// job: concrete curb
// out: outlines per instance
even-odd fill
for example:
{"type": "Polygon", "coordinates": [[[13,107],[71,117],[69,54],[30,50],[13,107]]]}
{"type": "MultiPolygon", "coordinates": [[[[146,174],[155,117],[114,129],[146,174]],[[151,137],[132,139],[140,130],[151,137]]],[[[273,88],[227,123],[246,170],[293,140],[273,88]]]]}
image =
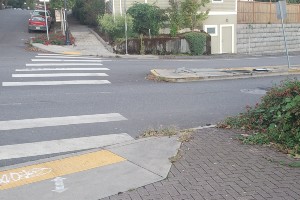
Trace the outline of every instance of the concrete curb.
{"type": "MultiPolygon", "coordinates": [[[[159,80],[159,81],[172,82],[176,83],[177,82],[186,82],[199,81],[222,80],[242,79],[251,78],[262,77],[283,76],[296,75],[300,74],[300,68],[293,68],[286,71],[281,70],[264,72],[259,72],[251,71],[255,68],[244,67],[246,68],[237,68],[223,69],[219,69],[218,68],[219,72],[215,70],[211,69],[212,71],[207,70],[207,72],[197,73],[192,74],[186,73],[179,74],[179,73],[175,74],[174,69],[173,71],[169,70],[169,71],[161,69],[154,69],[150,70],[151,74],[159,80]],[[220,74],[220,72],[225,71],[231,71],[229,70],[235,71],[235,73],[227,74],[220,74]],[[244,71],[250,71],[247,73],[243,72],[244,71]]],[[[277,69],[274,67],[269,67],[269,68],[273,69],[277,69]]],[[[259,67],[262,68],[266,68],[264,67],[259,67]]],[[[279,67],[283,67],[285,66],[281,66],[279,67]]]]}

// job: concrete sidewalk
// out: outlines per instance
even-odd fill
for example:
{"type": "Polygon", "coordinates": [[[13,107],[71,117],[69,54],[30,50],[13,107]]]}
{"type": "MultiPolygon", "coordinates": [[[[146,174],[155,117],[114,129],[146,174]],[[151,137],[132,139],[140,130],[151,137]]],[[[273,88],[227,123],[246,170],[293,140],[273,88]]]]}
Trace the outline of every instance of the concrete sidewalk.
{"type": "Polygon", "coordinates": [[[98,148],[78,153],[70,153],[65,156],[61,156],[29,163],[6,167],[0,170],[0,200],[50,200],[54,199],[65,200],[95,200],[103,198],[150,184],[165,179],[167,176],[171,167],[171,163],[169,159],[176,154],[181,144],[176,137],[158,137],[144,138],[136,140],[126,134],[116,137],[102,136],[106,142],[99,143],[98,148]]]}

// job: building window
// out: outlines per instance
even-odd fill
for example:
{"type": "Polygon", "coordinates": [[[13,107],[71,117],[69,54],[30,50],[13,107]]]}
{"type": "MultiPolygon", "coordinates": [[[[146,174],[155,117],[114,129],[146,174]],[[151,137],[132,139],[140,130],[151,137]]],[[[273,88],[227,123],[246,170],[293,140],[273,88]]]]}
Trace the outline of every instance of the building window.
{"type": "Polygon", "coordinates": [[[206,32],[212,36],[217,36],[218,35],[217,30],[217,25],[205,25],[204,28],[205,32],[206,32]]]}
{"type": "Polygon", "coordinates": [[[223,0],[212,0],[212,3],[223,3],[223,0]]]}

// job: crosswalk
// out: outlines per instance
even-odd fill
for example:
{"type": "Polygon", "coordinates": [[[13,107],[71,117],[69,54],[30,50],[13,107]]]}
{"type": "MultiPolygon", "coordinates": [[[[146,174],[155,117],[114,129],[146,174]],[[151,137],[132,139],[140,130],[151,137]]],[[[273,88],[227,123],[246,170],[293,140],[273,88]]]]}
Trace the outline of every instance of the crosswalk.
{"type": "MultiPolygon", "coordinates": [[[[21,158],[59,153],[63,153],[75,151],[84,150],[101,147],[133,140],[131,136],[125,133],[117,133],[113,134],[105,134],[96,136],[78,137],[63,139],[26,143],[22,143],[10,145],[4,145],[0,146],[0,161],[21,158]]],[[[7,132],[17,130],[22,130],[22,132],[27,132],[35,128],[56,127],[54,128],[66,126],[89,124],[126,121],[128,119],[118,113],[107,113],[103,114],[86,115],[72,116],[56,117],[44,118],[24,119],[16,120],[0,121],[0,135],[7,132]]],[[[88,130],[86,130],[86,134],[88,135],[88,130]]],[[[18,138],[15,134],[13,137],[18,138]]],[[[59,130],[63,130],[63,128],[59,130]]],[[[20,137],[22,137],[21,133],[20,137]]]]}
{"type": "Polygon", "coordinates": [[[69,85],[98,85],[111,84],[111,82],[106,79],[110,76],[106,73],[111,69],[104,67],[102,67],[104,62],[112,61],[95,57],[81,56],[75,55],[53,54],[38,54],[32,59],[30,63],[26,63],[24,68],[16,69],[12,74],[12,79],[15,81],[2,82],[2,87],[35,86],[46,86],[69,85]]]}
{"type": "MultiPolygon", "coordinates": [[[[39,128],[50,129],[49,133],[53,129],[62,131],[63,136],[65,127],[69,127],[83,125],[93,127],[94,124],[115,123],[129,120],[119,113],[111,112],[113,113],[106,113],[65,116],[21,119],[16,119],[0,121],[0,141],[2,134],[9,138],[11,134],[14,141],[17,143],[0,145],[0,160],[20,159],[24,159],[35,156],[40,156],[84,150],[101,147],[133,140],[131,136],[125,133],[111,133],[108,135],[102,132],[95,136],[95,132],[89,136],[89,129],[84,137],[81,135],[64,138],[53,138],[49,140],[41,136],[38,131],[31,131],[39,128]],[[18,141],[18,137],[24,137],[21,135],[27,132],[31,133],[34,139],[35,133],[39,138],[38,142],[24,143],[18,141]]],[[[2,87],[35,86],[42,86],[46,85],[50,86],[63,85],[99,85],[112,84],[107,80],[110,69],[103,66],[103,62],[107,62],[111,61],[95,57],[73,56],[69,56],[58,54],[38,54],[31,62],[26,64],[24,68],[15,69],[11,76],[14,81],[6,82],[2,82],[2,87]]],[[[4,166],[0,162],[0,167],[4,166]]]]}

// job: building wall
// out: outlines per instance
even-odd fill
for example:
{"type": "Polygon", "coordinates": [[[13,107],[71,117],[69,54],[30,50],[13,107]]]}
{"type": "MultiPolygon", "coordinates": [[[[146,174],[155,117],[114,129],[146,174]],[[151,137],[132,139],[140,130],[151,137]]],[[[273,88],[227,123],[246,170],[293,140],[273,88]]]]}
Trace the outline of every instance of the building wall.
{"type": "MultiPolygon", "coordinates": [[[[233,42],[232,53],[236,53],[236,27],[237,15],[234,14],[230,15],[210,15],[208,19],[204,21],[203,26],[205,31],[208,32],[206,27],[210,27],[215,26],[216,28],[216,34],[211,34],[211,53],[214,54],[218,54],[223,53],[221,47],[221,43],[222,43],[221,39],[221,26],[230,25],[232,25],[233,29],[233,42]]],[[[228,37],[232,37],[232,36],[225,36],[223,35],[222,37],[224,38],[228,37]]]]}
{"type": "Polygon", "coordinates": [[[126,7],[127,9],[133,5],[133,4],[138,2],[139,3],[145,3],[154,4],[158,6],[163,9],[169,7],[169,3],[168,0],[159,1],[155,0],[120,0],[109,0],[108,7],[111,12],[112,13],[117,14],[123,14],[125,9],[124,8],[124,3],[126,3],[126,7]]]}
{"type": "MultiPolygon", "coordinates": [[[[242,54],[258,54],[260,55],[265,54],[271,54],[276,53],[285,52],[285,47],[283,33],[281,24],[237,24],[237,53],[242,54]]],[[[296,51],[300,51],[300,24],[285,24],[285,29],[287,45],[289,51],[291,52],[296,51]]]]}
{"type": "Polygon", "coordinates": [[[207,6],[209,7],[211,11],[216,12],[227,12],[234,11],[236,10],[236,6],[237,2],[236,0],[222,0],[214,1],[216,0],[211,0],[211,3],[207,6]]]}

